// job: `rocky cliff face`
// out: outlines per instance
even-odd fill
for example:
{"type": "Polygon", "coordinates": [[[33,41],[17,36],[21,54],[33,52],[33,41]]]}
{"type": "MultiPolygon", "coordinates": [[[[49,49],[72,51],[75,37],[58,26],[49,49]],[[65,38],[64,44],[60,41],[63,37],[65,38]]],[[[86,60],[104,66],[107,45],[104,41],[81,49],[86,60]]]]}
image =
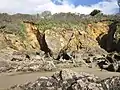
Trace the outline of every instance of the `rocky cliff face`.
{"type": "MultiPolygon", "coordinates": [[[[37,34],[40,34],[40,30],[38,30],[37,25],[35,23],[31,22],[24,22],[25,30],[25,38],[21,40],[20,37],[16,36],[17,35],[8,34],[2,35],[1,40],[4,39],[7,41],[6,45],[17,50],[29,50],[38,51],[42,48],[41,47],[46,46],[47,49],[49,47],[48,51],[46,49],[46,53],[47,51],[48,53],[50,49],[53,53],[57,53],[60,52],[61,49],[63,49],[69,52],[70,51],[76,51],[82,48],[87,48],[99,47],[99,45],[106,50],[112,48],[114,43],[113,44],[114,38],[114,36],[115,32],[113,33],[109,33],[112,31],[116,31],[112,29],[114,29],[114,27],[110,27],[110,26],[107,22],[103,22],[91,23],[84,26],[86,26],[85,30],[79,29],[71,29],[59,28],[55,27],[52,29],[48,29],[43,33],[44,39],[42,43],[40,42],[42,39],[40,41],[40,37],[38,38],[39,35],[37,34]],[[109,36],[106,39],[103,37],[107,36],[105,35],[109,36]],[[43,44],[44,42],[44,45],[42,46],[41,45],[43,44]],[[104,38],[106,40],[103,40],[103,38],[104,38]],[[109,42],[106,42],[107,41],[109,42]],[[106,43],[108,44],[105,44],[106,43]]],[[[41,36],[42,34],[39,36],[41,36]]],[[[45,51],[44,49],[43,51],[45,51]]]]}
{"type": "Polygon", "coordinates": [[[108,28],[108,33],[107,33],[103,35],[98,36],[97,40],[98,40],[99,45],[106,50],[106,51],[111,52],[115,51],[120,52],[119,45],[119,39],[118,42],[116,37],[115,37],[117,33],[116,32],[118,28],[117,29],[117,24],[120,22],[117,21],[113,21],[112,23],[108,25],[109,29],[108,28]]]}
{"type": "Polygon", "coordinates": [[[45,32],[46,36],[46,40],[48,44],[48,45],[51,49],[53,52],[57,52],[61,50],[63,48],[65,48],[70,51],[70,50],[74,51],[78,50],[82,48],[89,47],[94,47],[98,46],[98,44],[96,38],[102,34],[104,35],[104,34],[108,33],[108,27],[107,23],[103,23],[97,22],[99,23],[89,24],[86,29],[87,30],[82,31],[84,30],[75,30],[71,29],[57,28],[54,30],[46,30],[45,32]]]}
{"type": "Polygon", "coordinates": [[[35,33],[37,30],[37,28],[35,24],[31,22],[26,22],[28,21],[24,22],[25,27],[26,39],[29,44],[31,47],[32,48],[38,50],[40,49],[40,47],[36,36],[35,33]]]}
{"type": "MultiPolygon", "coordinates": [[[[45,40],[42,41],[45,42],[43,46],[48,45],[47,47],[49,47],[53,53],[57,54],[62,49],[66,50],[67,52],[72,51],[76,51],[82,48],[97,47],[99,47],[98,43],[96,39],[98,38],[96,37],[102,36],[108,33],[108,31],[109,27],[107,23],[99,22],[98,23],[94,23],[86,25],[86,30],[71,29],[59,28],[55,27],[55,28],[51,30],[51,29],[46,30],[44,34],[45,34],[45,40]]],[[[38,29],[36,24],[32,22],[24,22],[25,30],[25,38],[23,39],[17,36],[12,34],[8,34],[2,35],[1,40],[4,39],[6,40],[6,45],[7,45],[12,48],[18,50],[26,50],[31,51],[29,50],[38,51],[41,49],[40,42],[40,37],[38,38],[39,35],[37,35],[41,33],[40,32],[38,29]]],[[[49,53],[49,50],[48,51],[49,53]]]]}

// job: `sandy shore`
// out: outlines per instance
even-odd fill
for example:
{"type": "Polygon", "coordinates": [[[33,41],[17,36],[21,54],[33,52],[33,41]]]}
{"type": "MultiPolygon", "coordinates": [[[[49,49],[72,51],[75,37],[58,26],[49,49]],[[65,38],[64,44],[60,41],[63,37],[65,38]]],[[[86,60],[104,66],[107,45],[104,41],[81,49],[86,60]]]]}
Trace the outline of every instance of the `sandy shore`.
{"type": "MultiPolygon", "coordinates": [[[[12,86],[16,84],[22,84],[26,83],[30,81],[34,81],[41,76],[50,76],[55,72],[35,72],[31,73],[4,73],[0,74],[0,90],[3,90],[12,86]]],[[[91,68],[82,67],[79,67],[75,68],[68,68],[76,72],[85,72],[96,75],[97,76],[101,78],[102,79],[113,76],[119,76],[120,74],[120,73],[114,72],[110,72],[103,70],[104,71],[100,71],[100,69],[94,68],[95,69],[91,68]]]]}

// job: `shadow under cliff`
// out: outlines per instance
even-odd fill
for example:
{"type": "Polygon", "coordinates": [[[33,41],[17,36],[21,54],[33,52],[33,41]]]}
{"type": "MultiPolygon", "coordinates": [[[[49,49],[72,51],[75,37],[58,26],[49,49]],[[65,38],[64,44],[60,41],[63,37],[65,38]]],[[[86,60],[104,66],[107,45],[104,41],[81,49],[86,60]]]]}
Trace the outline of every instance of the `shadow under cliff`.
{"type": "Polygon", "coordinates": [[[98,36],[96,40],[97,40],[101,48],[105,49],[107,52],[112,52],[117,51],[115,52],[120,52],[120,46],[119,48],[120,44],[120,40],[116,41],[118,40],[114,37],[115,35],[116,30],[117,32],[117,27],[118,21],[113,21],[113,23],[109,25],[109,27],[108,34],[105,34],[103,37],[102,34],[98,36]]]}

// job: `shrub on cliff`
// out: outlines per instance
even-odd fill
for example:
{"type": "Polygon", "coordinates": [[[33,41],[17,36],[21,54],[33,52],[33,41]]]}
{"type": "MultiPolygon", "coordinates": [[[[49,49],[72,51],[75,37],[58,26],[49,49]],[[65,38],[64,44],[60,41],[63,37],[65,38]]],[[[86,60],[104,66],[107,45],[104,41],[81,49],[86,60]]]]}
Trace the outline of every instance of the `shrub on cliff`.
{"type": "Polygon", "coordinates": [[[92,16],[94,16],[101,12],[102,11],[96,9],[94,10],[89,14],[92,16]]]}

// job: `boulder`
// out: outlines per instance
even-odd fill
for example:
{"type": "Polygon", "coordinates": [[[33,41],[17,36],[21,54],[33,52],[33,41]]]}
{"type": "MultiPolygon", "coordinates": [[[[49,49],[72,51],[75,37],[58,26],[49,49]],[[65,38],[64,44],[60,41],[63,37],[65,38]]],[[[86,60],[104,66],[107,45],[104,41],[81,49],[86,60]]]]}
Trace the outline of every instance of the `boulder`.
{"type": "Polygon", "coordinates": [[[105,80],[100,80],[97,76],[90,74],[82,72],[80,73],[73,72],[72,70],[64,69],[63,70],[56,72],[50,77],[41,77],[37,79],[37,80],[33,82],[29,82],[25,84],[21,85],[16,85],[8,89],[9,90],[119,90],[120,88],[120,77],[118,76],[116,76],[104,79],[105,80]]]}

